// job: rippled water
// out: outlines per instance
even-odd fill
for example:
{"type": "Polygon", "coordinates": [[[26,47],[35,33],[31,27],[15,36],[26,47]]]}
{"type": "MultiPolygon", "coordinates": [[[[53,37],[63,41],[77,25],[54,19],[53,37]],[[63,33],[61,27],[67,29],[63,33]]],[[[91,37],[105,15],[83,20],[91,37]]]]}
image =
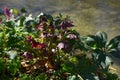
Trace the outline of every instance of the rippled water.
{"type": "Polygon", "coordinates": [[[60,13],[71,16],[71,18],[73,21],[76,27],[76,31],[77,30],[83,35],[89,34],[93,34],[97,32],[98,31],[103,31],[107,32],[110,37],[110,38],[115,36],[119,34],[120,34],[120,4],[120,0],[0,0],[0,9],[3,9],[4,6],[7,6],[11,8],[19,8],[19,9],[23,7],[27,8],[28,12],[33,14],[36,15],[40,13],[40,12],[44,12],[50,14],[52,14],[54,16],[60,13]]]}

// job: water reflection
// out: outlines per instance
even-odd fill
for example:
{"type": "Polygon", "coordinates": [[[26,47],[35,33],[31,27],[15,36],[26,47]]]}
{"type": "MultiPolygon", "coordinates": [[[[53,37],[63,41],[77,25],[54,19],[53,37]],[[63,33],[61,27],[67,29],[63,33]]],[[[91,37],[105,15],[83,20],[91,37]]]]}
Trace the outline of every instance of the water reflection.
{"type": "Polygon", "coordinates": [[[97,32],[98,31],[104,31],[108,33],[110,37],[114,37],[116,35],[120,34],[120,26],[119,28],[120,22],[120,0],[87,0],[4,0],[0,0],[0,6],[1,10],[4,6],[7,6],[11,8],[20,8],[24,7],[27,8],[29,13],[33,13],[35,15],[40,14],[38,13],[43,12],[54,15],[55,17],[55,15],[60,13],[71,16],[72,19],[77,27],[76,27],[78,31],[82,34],[86,35],[87,34],[93,34],[97,32]]]}

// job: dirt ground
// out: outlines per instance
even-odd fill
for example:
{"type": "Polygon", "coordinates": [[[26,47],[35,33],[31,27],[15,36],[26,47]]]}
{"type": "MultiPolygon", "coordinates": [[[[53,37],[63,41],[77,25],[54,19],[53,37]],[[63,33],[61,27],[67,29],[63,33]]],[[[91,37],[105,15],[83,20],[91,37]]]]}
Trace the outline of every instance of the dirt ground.
{"type": "Polygon", "coordinates": [[[113,64],[114,65],[110,66],[110,70],[112,73],[116,73],[119,77],[120,79],[120,52],[118,53],[113,53],[111,59],[112,57],[113,63],[113,64]]]}

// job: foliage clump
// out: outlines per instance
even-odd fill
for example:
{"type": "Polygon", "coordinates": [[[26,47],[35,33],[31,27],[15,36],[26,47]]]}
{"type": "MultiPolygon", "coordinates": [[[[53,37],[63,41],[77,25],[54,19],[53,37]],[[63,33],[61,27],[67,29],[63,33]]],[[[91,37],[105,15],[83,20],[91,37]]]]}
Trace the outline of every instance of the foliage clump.
{"type": "Polygon", "coordinates": [[[117,80],[118,76],[109,72],[109,66],[110,66],[112,62],[109,56],[111,52],[120,50],[119,49],[120,43],[120,35],[114,38],[109,41],[107,39],[107,34],[104,32],[98,32],[96,35],[82,36],[73,28],[74,26],[72,22],[68,16],[64,18],[61,14],[55,18],[50,15],[45,14],[41,13],[41,14],[34,18],[33,18],[31,14],[29,15],[26,14],[27,11],[23,8],[22,8],[20,13],[17,9],[10,9],[6,7],[5,7],[3,11],[0,15],[0,79],[3,80],[6,78],[8,80],[18,79],[19,80],[53,80],[51,79],[58,80],[82,80],[86,79],[95,80],[101,80],[106,79],[113,80],[117,80]]]}

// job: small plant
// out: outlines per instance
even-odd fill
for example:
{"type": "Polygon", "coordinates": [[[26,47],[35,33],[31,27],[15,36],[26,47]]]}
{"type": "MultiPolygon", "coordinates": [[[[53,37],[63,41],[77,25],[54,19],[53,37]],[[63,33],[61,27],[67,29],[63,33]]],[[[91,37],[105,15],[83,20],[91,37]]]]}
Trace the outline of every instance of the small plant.
{"type": "MultiPolygon", "coordinates": [[[[60,14],[59,16],[55,17],[42,13],[36,17],[34,19],[31,14],[29,15],[25,14],[27,11],[23,8],[22,8],[20,13],[17,9],[10,9],[6,7],[5,7],[2,14],[0,16],[0,69],[0,75],[1,73],[0,79],[4,79],[5,77],[11,80],[11,79],[30,80],[47,80],[51,79],[60,80],[77,80],[90,79],[95,80],[96,78],[99,79],[110,79],[111,75],[109,71],[109,67],[111,63],[111,61],[108,55],[109,54],[114,50],[114,51],[119,49],[120,37],[119,35],[108,42],[107,39],[107,34],[104,32],[99,32],[95,35],[85,36],[86,37],[79,35],[79,34],[75,29],[74,31],[74,26],[72,22],[68,16],[65,17],[60,14]],[[87,57],[90,53],[92,57],[87,57]]],[[[113,75],[112,79],[113,78],[118,79],[116,78],[118,77],[113,75]]]]}
{"type": "Polygon", "coordinates": [[[104,74],[108,74],[109,70],[109,67],[112,63],[112,61],[110,57],[110,53],[112,52],[116,52],[120,50],[119,46],[120,40],[120,36],[117,36],[112,39],[109,41],[107,41],[107,34],[104,32],[97,32],[96,35],[90,35],[84,39],[85,43],[87,46],[86,45],[87,48],[91,53],[92,58],[94,62],[95,65],[96,63],[96,67],[97,66],[99,70],[98,69],[98,73],[99,75],[99,71],[103,71],[104,73],[102,74],[106,73],[104,74]]]}

